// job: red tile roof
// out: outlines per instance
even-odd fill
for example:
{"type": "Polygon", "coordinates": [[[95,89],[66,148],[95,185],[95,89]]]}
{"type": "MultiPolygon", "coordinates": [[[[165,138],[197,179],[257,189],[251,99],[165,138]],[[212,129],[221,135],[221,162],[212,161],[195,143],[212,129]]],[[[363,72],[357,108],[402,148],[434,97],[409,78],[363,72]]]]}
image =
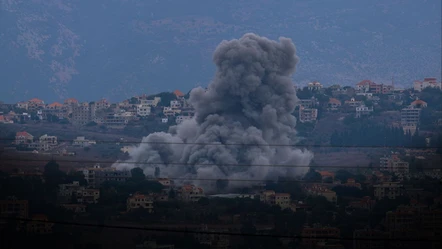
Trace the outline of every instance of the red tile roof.
{"type": "Polygon", "coordinates": [[[419,99],[414,101],[410,104],[413,105],[426,105],[428,104],[424,101],[419,99]]]}
{"type": "Polygon", "coordinates": [[[24,136],[25,137],[32,136],[32,135],[25,131],[21,131],[23,132],[18,132],[17,131],[16,136],[24,136]]]}
{"type": "Polygon", "coordinates": [[[0,115],[0,121],[6,121],[5,117],[2,115],[0,115]]]}
{"type": "Polygon", "coordinates": [[[27,102],[38,103],[43,103],[43,100],[41,100],[37,98],[34,98],[30,100],[27,102]]]}
{"type": "Polygon", "coordinates": [[[334,98],[330,98],[329,101],[329,103],[332,103],[341,105],[341,101],[337,100],[339,99],[334,98]]]}
{"type": "Polygon", "coordinates": [[[373,82],[369,80],[364,80],[356,84],[359,86],[360,85],[369,85],[373,84],[373,82]]]}
{"type": "Polygon", "coordinates": [[[62,107],[63,105],[61,103],[55,102],[50,104],[49,103],[48,107],[62,107]]]}
{"type": "Polygon", "coordinates": [[[65,100],[64,103],[68,104],[73,103],[78,103],[78,100],[74,98],[69,98],[65,100]]]}
{"type": "Polygon", "coordinates": [[[179,90],[176,90],[172,93],[174,94],[178,97],[181,97],[185,95],[179,90]]]}

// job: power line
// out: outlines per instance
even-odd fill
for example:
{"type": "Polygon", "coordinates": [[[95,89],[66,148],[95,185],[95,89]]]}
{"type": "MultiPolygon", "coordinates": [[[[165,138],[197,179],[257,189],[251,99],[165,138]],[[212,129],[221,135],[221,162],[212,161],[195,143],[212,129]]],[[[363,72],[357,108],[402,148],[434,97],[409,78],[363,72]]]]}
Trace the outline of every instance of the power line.
{"type": "MultiPolygon", "coordinates": [[[[141,141],[135,142],[114,140],[116,141],[104,140],[93,140],[98,144],[102,143],[103,144],[109,143],[116,144],[152,144],[184,145],[190,145],[213,146],[237,146],[276,147],[290,147],[313,148],[379,148],[402,149],[437,149],[442,148],[437,146],[399,146],[377,145],[358,145],[360,146],[352,145],[313,145],[291,144],[269,144],[247,143],[209,143],[187,142],[159,142],[141,141]]],[[[64,139],[66,140],[58,139],[57,141],[60,143],[71,143],[75,140],[64,139]]],[[[0,138],[0,141],[15,141],[15,139],[4,138],[0,138]]]]}
{"type": "MultiPolygon", "coordinates": [[[[310,165],[278,164],[227,164],[205,163],[194,163],[196,164],[173,162],[169,162],[165,163],[161,162],[149,162],[121,161],[122,162],[114,161],[87,160],[55,160],[56,162],[67,163],[76,163],[99,164],[124,164],[147,165],[163,165],[186,166],[215,166],[238,167],[273,167],[304,168],[326,168],[359,169],[371,169],[375,170],[375,167],[363,166],[347,166],[319,165],[310,165]]],[[[2,161],[31,162],[48,162],[48,160],[38,159],[20,159],[1,158],[2,161]]],[[[424,169],[442,169],[442,165],[441,167],[430,168],[432,167],[427,167],[424,169]]]]}
{"type": "Polygon", "coordinates": [[[336,240],[359,241],[377,241],[381,240],[388,241],[397,241],[406,242],[404,241],[413,242],[438,242],[441,240],[417,239],[397,239],[387,238],[383,239],[373,238],[354,238],[344,237],[336,238],[324,236],[317,236],[311,237],[299,235],[280,235],[262,234],[244,233],[222,232],[200,231],[194,231],[185,229],[169,229],[159,228],[137,227],[122,226],[101,224],[91,224],[74,222],[62,221],[54,221],[42,220],[19,218],[14,218],[0,217],[0,219],[18,221],[47,223],[54,224],[76,226],[117,229],[136,230],[149,231],[156,232],[179,233],[201,234],[214,235],[240,236],[245,237],[256,237],[279,238],[304,239],[317,239],[336,240]]]}

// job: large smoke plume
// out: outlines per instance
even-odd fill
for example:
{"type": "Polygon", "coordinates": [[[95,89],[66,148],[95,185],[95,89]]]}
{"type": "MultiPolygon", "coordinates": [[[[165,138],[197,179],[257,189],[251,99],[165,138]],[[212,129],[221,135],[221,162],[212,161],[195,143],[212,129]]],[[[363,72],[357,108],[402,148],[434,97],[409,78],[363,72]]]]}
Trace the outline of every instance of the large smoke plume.
{"type": "MultiPolygon", "coordinates": [[[[117,162],[114,166],[120,169],[141,168],[149,175],[153,175],[156,167],[160,168],[161,175],[172,178],[233,179],[228,183],[230,187],[249,185],[250,181],[234,181],[254,179],[258,180],[275,179],[279,176],[295,176],[305,174],[313,156],[311,152],[290,146],[280,145],[293,145],[297,140],[295,128],[296,119],[292,114],[298,101],[291,78],[298,60],[295,47],[289,38],[280,38],[278,42],[250,33],[239,39],[221,42],[214,53],[213,60],[217,68],[215,77],[206,89],[196,88],[191,91],[189,101],[195,110],[195,117],[171,128],[168,133],[158,132],[144,137],[141,144],[131,151],[128,163],[117,162]],[[289,167],[279,167],[275,165],[292,165],[289,167]]],[[[209,188],[215,185],[215,181],[193,181],[197,184],[209,188]]]]}

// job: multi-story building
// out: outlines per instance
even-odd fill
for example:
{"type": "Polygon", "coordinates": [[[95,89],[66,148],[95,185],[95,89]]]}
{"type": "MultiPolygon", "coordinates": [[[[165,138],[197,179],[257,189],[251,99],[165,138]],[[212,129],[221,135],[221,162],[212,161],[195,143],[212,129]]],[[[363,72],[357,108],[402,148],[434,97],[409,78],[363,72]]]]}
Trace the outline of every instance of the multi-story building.
{"type": "Polygon", "coordinates": [[[170,101],[170,107],[174,109],[177,109],[182,107],[181,101],[177,100],[174,100],[170,101]]]}
{"type": "Polygon", "coordinates": [[[145,104],[150,106],[155,107],[161,102],[161,97],[154,97],[154,99],[146,99],[140,100],[140,104],[145,104]]]}
{"type": "Polygon", "coordinates": [[[336,192],[331,190],[326,187],[321,185],[316,184],[309,187],[305,187],[305,190],[308,195],[318,196],[322,196],[326,198],[327,200],[328,201],[334,204],[338,203],[337,202],[337,197],[336,192]]]}
{"type": "Polygon", "coordinates": [[[42,146],[46,147],[46,145],[49,149],[54,147],[57,146],[58,142],[57,137],[55,136],[50,136],[46,134],[44,135],[43,135],[39,138],[39,142],[42,146]]]}
{"type": "Polygon", "coordinates": [[[169,188],[173,186],[173,181],[168,178],[158,178],[155,180],[166,188],[169,188]]]}
{"type": "Polygon", "coordinates": [[[37,214],[39,215],[33,215],[32,217],[32,221],[26,224],[27,228],[27,232],[29,233],[41,235],[50,234],[52,234],[53,230],[53,227],[54,223],[48,222],[48,218],[47,216],[42,214],[37,214]]]}
{"type": "Polygon", "coordinates": [[[185,121],[185,120],[189,120],[192,119],[192,116],[187,116],[179,115],[178,117],[177,115],[175,122],[176,120],[176,124],[179,124],[185,121]]]}
{"type": "Polygon", "coordinates": [[[437,82],[437,79],[435,78],[424,78],[424,80],[422,81],[414,81],[414,90],[418,92],[422,91],[424,89],[429,87],[434,88],[442,89],[442,84],[441,82],[437,82]]]}
{"type": "Polygon", "coordinates": [[[410,107],[403,108],[401,111],[401,124],[403,127],[412,126],[418,126],[419,124],[420,118],[420,114],[421,108],[416,108],[412,106],[408,106],[410,107]]]}
{"type": "Polygon", "coordinates": [[[78,147],[88,147],[97,143],[93,140],[89,140],[84,137],[85,136],[80,136],[73,140],[73,141],[72,145],[78,147]]]}
{"type": "Polygon", "coordinates": [[[88,186],[98,188],[105,182],[108,181],[124,182],[127,181],[131,176],[131,175],[130,171],[122,170],[117,170],[114,168],[102,168],[98,165],[95,165],[94,167],[82,170],[84,176],[88,184],[88,186]]]}
{"type": "Polygon", "coordinates": [[[86,205],[82,204],[62,204],[61,207],[65,208],[67,210],[71,211],[75,213],[85,213],[86,211],[86,205]]]}
{"type": "Polygon", "coordinates": [[[339,242],[340,236],[340,228],[322,226],[317,224],[312,227],[304,227],[301,233],[302,240],[301,245],[302,243],[302,248],[322,248],[321,246],[328,244],[335,244],[339,242]]]}
{"type": "Polygon", "coordinates": [[[65,113],[64,105],[60,103],[56,102],[55,102],[46,106],[43,110],[43,115],[46,119],[50,114],[59,118],[63,118],[66,116],[65,113]]]}
{"type": "Polygon", "coordinates": [[[43,100],[37,98],[33,98],[27,102],[28,106],[27,110],[32,111],[36,111],[44,108],[45,104],[43,100]]]}
{"type": "Polygon", "coordinates": [[[16,105],[17,108],[20,109],[28,110],[28,103],[26,102],[18,102],[16,105]]]}
{"type": "Polygon", "coordinates": [[[381,171],[385,171],[396,174],[396,175],[405,176],[409,174],[409,163],[401,160],[398,153],[393,153],[389,156],[385,156],[381,158],[380,159],[380,169],[381,171]]]}
{"type": "Polygon", "coordinates": [[[83,190],[78,190],[76,193],[77,202],[79,203],[88,204],[97,204],[100,197],[100,193],[99,189],[81,189],[83,190]]]}
{"type": "Polygon", "coordinates": [[[322,89],[323,87],[323,85],[319,82],[316,81],[308,83],[307,88],[308,89],[311,91],[318,91],[322,89]]]}
{"type": "Polygon", "coordinates": [[[72,108],[72,116],[71,120],[73,124],[78,125],[84,125],[92,121],[91,107],[90,107],[89,103],[81,103],[80,105],[74,106],[72,108]]]}
{"type": "Polygon", "coordinates": [[[77,192],[81,191],[85,189],[82,185],[81,187],[78,181],[73,181],[72,183],[66,184],[60,184],[58,190],[58,198],[57,198],[59,203],[71,203],[73,199],[76,199],[77,192]]]}
{"type": "Polygon", "coordinates": [[[379,84],[373,82],[369,80],[363,80],[356,85],[356,89],[359,93],[363,93],[382,94],[388,94],[393,92],[394,91],[394,87],[393,85],[389,85],[379,84]]]}
{"type": "Polygon", "coordinates": [[[186,201],[196,202],[197,201],[205,196],[204,193],[203,189],[194,185],[185,185],[178,189],[178,196],[181,200],[186,201]]]}
{"type": "Polygon", "coordinates": [[[275,199],[275,205],[276,205],[282,208],[280,209],[285,209],[290,207],[290,202],[291,204],[290,198],[290,194],[288,193],[276,193],[274,197],[275,199]]]}
{"type": "Polygon", "coordinates": [[[318,109],[310,108],[305,108],[301,106],[299,108],[299,121],[304,123],[305,122],[313,122],[317,120],[318,114],[318,109]]]}
{"type": "Polygon", "coordinates": [[[386,240],[388,240],[388,233],[385,232],[380,230],[370,229],[361,229],[359,230],[355,230],[353,233],[353,249],[383,249],[387,248],[386,245],[386,240]]]}
{"type": "Polygon", "coordinates": [[[306,108],[312,108],[316,106],[317,104],[317,99],[314,97],[313,97],[309,99],[299,99],[298,105],[301,107],[306,108]]]}
{"type": "Polygon", "coordinates": [[[129,212],[138,209],[142,208],[147,210],[150,213],[152,213],[154,209],[153,204],[153,199],[149,196],[144,195],[139,193],[137,193],[127,198],[127,211],[129,212]]]}
{"type": "Polygon", "coordinates": [[[368,107],[364,105],[359,105],[361,106],[356,107],[356,112],[355,117],[358,118],[363,117],[361,116],[366,116],[370,115],[373,111],[373,107],[368,107]]]}
{"type": "Polygon", "coordinates": [[[151,112],[151,106],[146,104],[141,104],[137,105],[137,115],[142,117],[149,116],[151,112]]]}
{"type": "Polygon", "coordinates": [[[397,182],[385,182],[380,184],[372,186],[374,187],[374,195],[377,200],[380,200],[386,198],[391,199],[395,199],[398,197],[403,195],[403,185],[402,185],[397,182]]]}
{"type": "Polygon", "coordinates": [[[184,92],[183,94],[180,90],[176,90],[172,93],[176,96],[177,99],[182,100],[183,100],[185,95],[184,96],[184,92]]]}
{"type": "Polygon", "coordinates": [[[358,101],[354,99],[356,98],[351,98],[351,99],[344,102],[344,105],[351,107],[354,107],[352,108],[360,106],[363,104],[363,101],[358,101]]]}
{"type": "Polygon", "coordinates": [[[16,145],[25,144],[23,145],[29,144],[33,142],[34,138],[32,135],[25,131],[21,131],[23,132],[17,132],[15,138],[15,145],[16,145]]]}
{"type": "Polygon", "coordinates": [[[15,197],[11,197],[5,200],[0,200],[0,217],[14,217],[21,218],[25,219],[28,218],[29,212],[29,205],[28,200],[20,200],[15,197]]]}

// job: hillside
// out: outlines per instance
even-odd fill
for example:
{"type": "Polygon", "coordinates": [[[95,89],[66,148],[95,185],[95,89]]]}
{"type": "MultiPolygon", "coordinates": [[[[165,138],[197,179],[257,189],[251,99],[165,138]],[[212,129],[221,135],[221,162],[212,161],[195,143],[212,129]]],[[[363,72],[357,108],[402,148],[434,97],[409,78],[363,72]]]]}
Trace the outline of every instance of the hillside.
{"type": "Polygon", "coordinates": [[[99,0],[95,1],[57,0],[36,0],[30,1],[2,0],[0,7],[0,59],[0,71],[2,86],[0,99],[9,102],[38,97],[52,101],[72,96],[81,96],[81,100],[91,100],[103,97],[117,101],[143,92],[150,93],[172,90],[178,88],[186,91],[197,85],[207,85],[215,70],[210,58],[216,46],[224,39],[238,38],[249,31],[274,39],[282,35],[292,38],[296,45],[301,59],[294,79],[299,85],[315,79],[327,85],[336,83],[351,85],[365,78],[388,83],[393,75],[397,84],[409,84],[412,80],[441,75],[441,20],[440,16],[441,2],[437,0],[369,1],[337,0],[332,3],[316,0],[288,1],[266,0],[231,0],[219,2],[196,0],[189,4],[185,1],[99,0]]]}

